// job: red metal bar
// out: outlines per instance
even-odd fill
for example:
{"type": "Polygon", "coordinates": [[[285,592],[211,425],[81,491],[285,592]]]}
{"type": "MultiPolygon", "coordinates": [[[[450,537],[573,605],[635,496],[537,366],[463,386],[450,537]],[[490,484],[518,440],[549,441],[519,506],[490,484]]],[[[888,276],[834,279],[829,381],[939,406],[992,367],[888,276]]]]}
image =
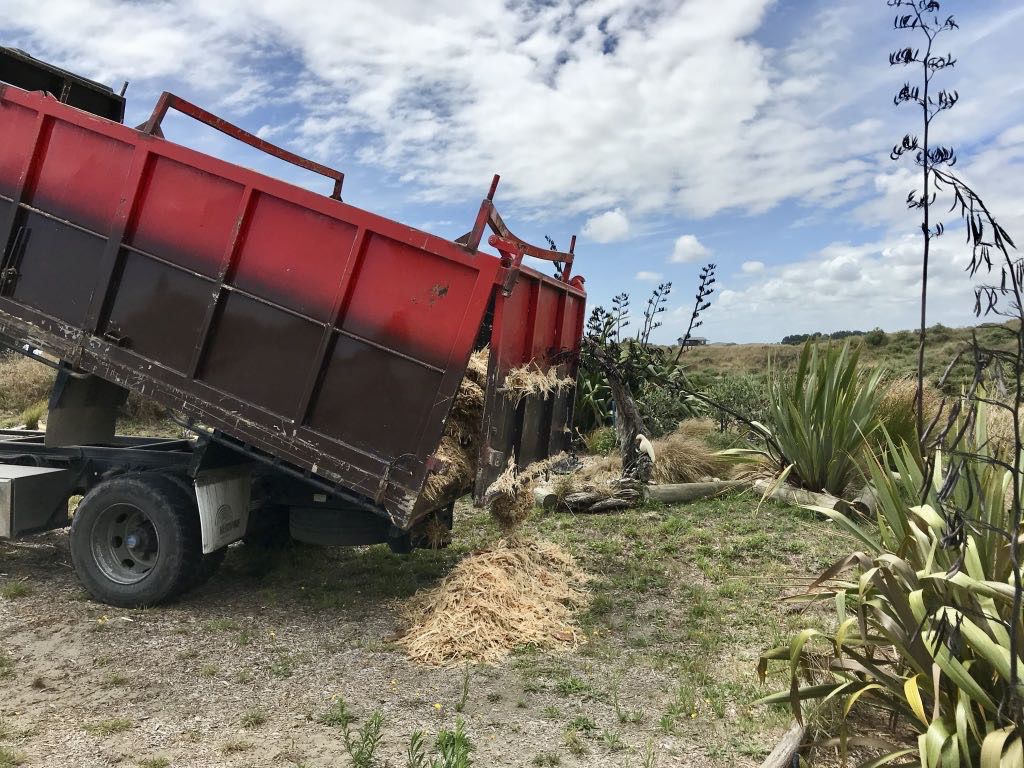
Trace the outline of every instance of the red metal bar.
{"type": "Polygon", "coordinates": [[[573,262],[576,236],[572,237],[570,248],[567,253],[534,245],[523,240],[510,231],[494,205],[493,200],[500,177],[494,175],[487,197],[483,200],[472,230],[456,241],[474,253],[479,247],[485,228],[490,228],[493,233],[488,242],[510,260],[513,271],[511,283],[506,282],[506,293],[514,285],[515,273],[524,256],[531,256],[538,259],[564,265],[560,278],[562,282],[568,282],[573,262]]]}
{"type": "Polygon", "coordinates": [[[163,92],[147,122],[138,129],[146,134],[162,136],[161,123],[170,107],[227,135],[279,159],[334,180],[334,185],[331,197],[340,201],[344,177],[344,173],[295,154],[262,139],[182,98],[168,92],[163,92]]]}

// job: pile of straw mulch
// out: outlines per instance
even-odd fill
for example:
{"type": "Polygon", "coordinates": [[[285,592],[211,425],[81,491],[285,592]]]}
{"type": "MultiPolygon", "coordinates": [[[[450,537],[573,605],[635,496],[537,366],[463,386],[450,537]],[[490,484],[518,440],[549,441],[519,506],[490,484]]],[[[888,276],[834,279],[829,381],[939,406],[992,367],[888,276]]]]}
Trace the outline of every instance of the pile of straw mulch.
{"type": "Polygon", "coordinates": [[[582,642],[583,636],[573,620],[573,613],[590,601],[585,586],[588,579],[571,557],[554,543],[499,539],[493,546],[464,558],[439,585],[417,596],[411,608],[407,627],[396,641],[412,659],[425,664],[439,665],[467,661],[494,663],[502,661],[516,648],[530,644],[543,648],[574,648],[582,642]]]}
{"type": "Polygon", "coordinates": [[[485,348],[471,354],[466,373],[456,394],[444,433],[435,455],[441,463],[441,469],[428,476],[424,492],[428,499],[435,501],[457,496],[469,490],[475,481],[485,401],[486,384],[489,350],[485,348]]]}
{"type": "Polygon", "coordinates": [[[558,377],[557,367],[552,367],[546,372],[542,371],[536,363],[532,362],[521,367],[511,370],[507,375],[502,385],[501,390],[505,395],[517,408],[524,398],[531,396],[539,396],[546,399],[553,393],[575,386],[575,379],[568,377],[558,377]]]}

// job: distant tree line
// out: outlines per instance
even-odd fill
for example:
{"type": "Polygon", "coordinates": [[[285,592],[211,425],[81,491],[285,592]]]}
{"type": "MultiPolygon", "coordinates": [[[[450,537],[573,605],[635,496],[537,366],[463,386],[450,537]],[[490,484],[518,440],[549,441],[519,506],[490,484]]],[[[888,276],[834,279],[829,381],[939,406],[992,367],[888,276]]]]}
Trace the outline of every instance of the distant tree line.
{"type": "Polygon", "coordinates": [[[820,340],[839,340],[854,336],[863,336],[866,332],[859,330],[845,330],[829,333],[816,332],[808,334],[796,334],[788,335],[783,338],[781,343],[791,345],[800,345],[809,340],[817,341],[820,340]]]}

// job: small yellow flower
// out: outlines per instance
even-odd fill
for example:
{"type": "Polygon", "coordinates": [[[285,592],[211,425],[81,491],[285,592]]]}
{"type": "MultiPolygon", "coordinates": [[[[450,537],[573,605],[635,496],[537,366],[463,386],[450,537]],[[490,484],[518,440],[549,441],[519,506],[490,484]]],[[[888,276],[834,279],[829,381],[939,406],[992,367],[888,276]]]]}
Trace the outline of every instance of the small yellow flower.
{"type": "Polygon", "coordinates": [[[396,679],[391,679],[390,684],[393,686],[397,686],[398,683],[396,679]]]}
{"type": "Polygon", "coordinates": [[[433,707],[434,705],[435,710],[439,710],[438,711],[442,709],[442,704],[440,703],[434,703],[433,707]]]}

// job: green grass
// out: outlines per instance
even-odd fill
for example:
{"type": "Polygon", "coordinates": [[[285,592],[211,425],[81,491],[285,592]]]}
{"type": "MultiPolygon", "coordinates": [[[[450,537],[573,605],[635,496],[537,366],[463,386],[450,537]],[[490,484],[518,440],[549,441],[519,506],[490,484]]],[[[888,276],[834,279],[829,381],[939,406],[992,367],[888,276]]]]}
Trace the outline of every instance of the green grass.
{"type": "Polygon", "coordinates": [[[0,747],[0,768],[14,768],[21,765],[25,762],[25,758],[23,754],[6,747],[0,747]]]}
{"type": "Polygon", "coordinates": [[[0,597],[10,600],[16,599],[30,595],[32,591],[28,585],[20,581],[9,581],[0,586],[0,597]]]}
{"type": "Polygon", "coordinates": [[[132,728],[134,724],[131,720],[124,718],[111,718],[83,725],[84,730],[93,735],[100,736],[108,736],[123,732],[132,728]]]}
{"type": "Polygon", "coordinates": [[[168,758],[161,756],[158,756],[139,760],[138,764],[139,768],[167,768],[172,764],[168,758]]]}
{"type": "Polygon", "coordinates": [[[319,721],[323,724],[344,729],[355,722],[356,718],[349,708],[344,698],[339,697],[332,705],[330,709],[319,717],[319,721]]]}
{"type": "Polygon", "coordinates": [[[594,599],[580,620],[588,640],[574,657],[553,657],[527,649],[514,655],[512,664],[524,680],[524,690],[555,693],[569,710],[591,700],[610,706],[623,731],[599,731],[591,718],[581,714],[567,724],[568,740],[579,747],[591,733],[608,753],[627,748],[627,734],[674,734],[705,745],[706,752],[727,764],[754,750],[754,758],[768,754],[771,736],[786,726],[790,717],[783,709],[753,706],[777,681],[762,689],[754,673],[759,652],[787,640],[793,631],[810,623],[828,629],[828,613],[812,610],[803,614],[787,611],[778,599],[790,583],[821,571],[849,550],[849,542],[830,524],[808,511],[769,502],[759,505],[751,494],[739,494],[680,506],[647,508],[614,515],[575,516],[548,515],[527,523],[541,535],[565,545],[594,578],[590,585],[594,599]],[[645,667],[676,681],[667,692],[641,699],[624,685],[645,667]],[[630,701],[643,701],[643,710],[625,702],[630,701]]]}
{"type": "Polygon", "coordinates": [[[266,713],[258,709],[250,709],[243,713],[240,723],[243,728],[250,729],[254,729],[259,727],[266,723],[267,719],[266,713]]]}

